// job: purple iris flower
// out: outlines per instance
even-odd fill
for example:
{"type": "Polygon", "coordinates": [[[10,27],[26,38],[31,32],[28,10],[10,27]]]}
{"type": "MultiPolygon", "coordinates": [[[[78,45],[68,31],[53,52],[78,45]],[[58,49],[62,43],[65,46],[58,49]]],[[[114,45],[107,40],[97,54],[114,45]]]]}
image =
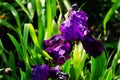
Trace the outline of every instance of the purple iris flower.
{"type": "Polygon", "coordinates": [[[34,65],[32,68],[32,80],[48,80],[48,78],[58,78],[58,80],[67,80],[69,78],[68,74],[65,73],[61,71],[60,67],[59,66],[51,67],[51,68],[46,64],[42,65],[34,65]]]}
{"type": "Polygon", "coordinates": [[[76,41],[80,40],[83,40],[84,36],[88,34],[90,32],[88,28],[87,22],[88,18],[86,13],[84,11],[78,10],[73,10],[75,9],[75,5],[71,11],[70,9],[70,15],[67,20],[66,20],[61,24],[60,29],[60,30],[62,34],[65,39],[65,40],[69,41],[73,41],[78,40],[76,41]]]}
{"type": "Polygon", "coordinates": [[[83,41],[82,42],[84,48],[88,54],[94,57],[96,57],[100,55],[104,49],[102,42],[99,40],[98,40],[92,36],[88,34],[88,35],[85,36],[83,41]]]}
{"type": "Polygon", "coordinates": [[[34,65],[32,68],[32,80],[48,80],[49,76],[49,69],[50,69],[48,65],[44,64],[46,65],[38,66],[40,65],[34,65]]]}
{"type": "Polygon", "coordinates": [[[44,40],[43,44],[43,48],[47,53],[48,51],[48,53],[54,60],[55,61],[59,64],[63,64],[66,60],[70,58],[69,54],[71,50],[71,46],[69,42],[66,42],[64,38],[63,38],[61,34],[57,34],[53,36],[48,40],[44,40]]]}
{"type": "Polygon", "coordinates": [[[97,39],[92,37],[90,34],[90,32],[88,28],[87,22],[88,18],[86,13],[84,11],[78,10],[77,4],[73,4],[73,5],[70,11],[70,15],[67,20],[66,20],[61,24],[60,29],[62,35],[65,39],[67,41],[81,41],[83,45],[83,46],[87,53],[94,57],[96,57],[100,55],[104,49],[102,42],[98,40],[97,39]]]}

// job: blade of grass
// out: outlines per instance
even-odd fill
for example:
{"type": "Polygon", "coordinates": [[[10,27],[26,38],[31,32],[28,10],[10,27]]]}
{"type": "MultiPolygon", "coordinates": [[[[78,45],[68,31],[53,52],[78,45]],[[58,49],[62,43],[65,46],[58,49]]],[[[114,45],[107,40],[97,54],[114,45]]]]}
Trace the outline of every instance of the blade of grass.
{"type": "Polygon", "coordinates": [[[18,13],[14,8],[15,7],[12,7],[9,3],[5,3],[4,1],[3,6],[10,10],[14,17],[16,21],[18,27],[21,31],[21,26],[20,19],[18,13]]]}
{"type": "MultiPolygon", "coordinates": [[[[20,19],[18,13],[14,8],[15,7],[13,7],[8,3],[4,2],[3,5],[5,7],[10,10],[14,17],[16,21],[18,28],[15,30],[14,28],[15,32],[16,30],[19,36],[20,40],[21,41],[22,41],[21,38],[22,39],[21,26],[20,19]]],[[[13,29],[13,26],[8,23],[8,25],[12,27],[13,29]]],[[[7,24],[7,23],[6,22],[6,24],[7,24]]]]}
{"type": "Polygon", "coordinates": [[[46,3],[46,13],[47,23],[47,27],[45,35],[45,39],[47,39],[51,37],[53,29],[52,20],[52,11],[51,2],[50,1],[52,0],[47,0],[46,3]]]}
{"type": "Polygon", "coordinates": [[[106,78],[106,80],[112,80],[113,76],[113,72],[111,68],[106,78]]]}
{"type": "Polygon", "coordinates": [[[30,34],[31,37],[35,47],[35,51],[34,52],[28,51],[32,54],[34,55],[31,57],[35,58],[36,62],[39,62],[41,61],[41,58],[39,58],[38,54],[41,55],[42,52],[41,51],[40,47],[37,36],[35,32],[34,28],[32,24],[29,24],[29,28],[30,34]],[[40,53],[41,54],[39,54],[39,53],[40,53]],[[38,60],[39,60],[40,61],[38,61],[38,60]]]}
{"type": "Polygon", "coordinates": [[[45,34],[44,30],[44,26],[42,18],[42,16],[39,16],[38,19],[38,39],[40,47],[41,48],[42,48],[42,44],[44,39],[44,32],[45,34]]]}
{"type": "Polygon", "coordinates": [[[3,45],[1,39],[0,40],[0,56],[2,54],[3,50],[3,45]]]}
{"type": "Polygon", "coordinates": [[[119,76],[115,76],[113,80],[119,80],[120,78],[120,74],[119,76]]]}
{"type": "Polygon", "coordinates": [[[79,10],[83,10],[82,9],[85,5],[87,2],[87,1],[83,3],[82,4],[79,8],[79,10]]]}
{"type": "Polygon", "coordinates": [[[17,80],[18,80],[19,77],[17,76],[15,63],[15,57],[13,53],[11,51],[9,54],[8,64],[7,62],[8,65],[6,65],[12,69],[12,71],[13,77],[17,80]]]}
{"type": "Polygon", "coordinates": [[[44,63],[44,61],[41,54],[37,54],[37,52],[33,47],[32,50],[29,46],[28,51],[30,56],[29,60],[30,64],[40,64],[40,65],[44,63]]]}
{"type": "Polygon", "coordinates": [[[4,49],[3,44],[0,38],[0,55],[5,65],[6,63],[7,65],[7,57],[4,52],[4,49]]]}
{"type": "Polygon", "coordinates": [[[31,70],[29,62],[27,50],[28,38],[29,28],[30,24],[26,24],[24,25],[23,36],[23,43],[22,47],[23,51],[24,59],[26,66],[26,78],[29,79],[29,75],[31,72],[31,70]]]}
{"type": "Polygon", "coordinates": [[[39,0],[36,0],[36,7],[38,19],[38,39],[41,50],[42,48],[42,43],[44,39],[44,26],[45,28],[44,23],[43,17],[45,15],[42,13],[44,9],[42,9],[42,6],[39,0]]]}
{"type": "Polygon", "coordinates": [[[106,68],[106,58],[105,53],[104,51],[101,55],[95,58],[91,57],[91,73],[90,80],[97,80],[101,77],[104,72],[106,68]]]}
{"type": "Polygon", "coordinates": [[[63,2],[67,10],[69,11],[71,7],[71,5],[69,1],[70,0],[63,0],[63,2]]]}
{"type": "Polygon", "coordinates": [[[22,9],[26,14],[32,23],[33,21],[32,20],[32,16],[28,11],[27,9],[22,2],[23,1],[17,0],[15,0],[20,6],[22,9]]]}
{"type": "Polygon", "coordinates": [[[26,52],[26,58],[25,62],[26,66],[26,79],[30,80],[31,68],[29,61],[28,54],[26,52]]]}
{"type": "Polygon", "coordinates": [[[37,16],[39,17],[42,13],[41,12],[41,8],[42,8],[41,4],[39,0],[36,0],[36,4],[37,16]]]}
{"type": "Polygon", "coordinates": [[[52,0],[51,4],[52,2],[52,18],[53,20],[56,15],[56,0],[52,0]]]}
{"type": "Polygon", "coordinates": [[[22,80],[26,80],[27,78],[26,77],[26,73],[20,69],[21,79],[22,80]]]}
{"type": "Polygon", "coordinates": [[[14,37],[13,35],[12,37],[12,35],[8,33],[9,38],[10,38],[14,45],[18,53],[19,60],[23,60],[21,47],[20,46],[18,42],[14,37]]]}
{"type": "Polygon", "coordinates": [[[117,8],[119,8],[120,4],[120,0],[116,0],[116,1],[109,10],[106,15],[103,21],[104,34],[105,36],[106,34],[106,25],[109,20],[117,8]]]}
{"type": "Polygon", "coordinates": [[[83,70],[84,64],[85,66],[85,61],[87,57],[87,55],[84,50],[81,43],[77,44],[75,44],[75,48],[73,54],[73,63],[75,71],[76,79],[74,80],[78,80],[80,75],[81,75],[81,73],[83,70]]]}
{"type": "Polygon", "coordinates": [[[50,56],[46,51],[42,50],[43,55],[48,59],[52,59],[52,57],[50,57],[50,56]]]}
{"type": "Polygon", "coordinates": [[[70,80],[76,80],[76,75],[75,70],[73,64],[71,65],[70,74],[70,80]]]}
{"type": "Polygon", "coordinates": [[[31,0],[30,3],[29,1],[27,5],[28,11],[30,14],[32,20],[34,18],[35,10],[35,0],[31,0]]]}
{"type": "Polygon", "coordinates": [[[0,19],[0,24],[4,26],[8,26],[6,27],[10,28],[16,32],[17,32],[17,31],[14,26],[5,20],[4,19],[0,19]]]}
{"type": "Polygon", "coordinates": [[[42,51],[38,42],[38,39],[35,32],[34,28],[32,24],[31,23],[29,29],[30,27],[30,35],[32,39],[34,44],[36,47],[38,52],[40,53],[45,57],[49,59],[50,59],[52,58],[48,55],[49,54],[44,51],[42,51]]]}
{"type": "Polygon", "coordinates": [[[59,27],[62,21],[61,22],[62,18],[62,10],[60,4],[58,0],[56,0],[59,8],[60,13],[57,23],[58,23],[58,27],[59,27]]]}
{"type": "Polygon", "coordinates": [[[120,38],[118,44],[117,52],[114,57],[112,63],[111,68],[113,71],[114,74],[115,70],[118,60],[120,57],[120,38]]]}
{"type": "Polygon", "coordinates": [[[23,53],[25,54],[27,50],[28,38],[29,28],[29,24],[25,24],[24,26],[23,35],[23,46],[25,51],[23,53]]]}
{"type": "Polygon", "coordinates": [[[65,63],[62,67],[62,71],[69,74],[70,76],[70,72],[71,66],[72,58],[67,61],[65,63]]]}
{"type": "Polygon", "coordinates": [[[35,46],[39,48],[40,47],[38,41],[38,39],[33,26],[32,24],[29,24],[30,32],[31,37],[35,46]]]}

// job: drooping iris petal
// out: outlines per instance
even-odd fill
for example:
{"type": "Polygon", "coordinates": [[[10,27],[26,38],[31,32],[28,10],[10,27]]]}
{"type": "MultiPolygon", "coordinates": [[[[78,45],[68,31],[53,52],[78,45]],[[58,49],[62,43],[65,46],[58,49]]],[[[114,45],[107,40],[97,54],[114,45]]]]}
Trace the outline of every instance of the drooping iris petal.
{"type": "Polygon", "coordinates": [[[70,15],[67,20],[66,20],[61,24],[60,29],[60,30],[62,34],[65,39],[65,40],[69,41],[78,40],[83,40],[84,36],[88,34],[90,31],[89,32],[87,22],[88,18],[87,15],[84,11],[76,10],[78,11],[74,10],[71,10],[70,13],[70,15]]]}
{"type": "Polygon", "coordinates": [[[68,74],[65,73],[61,71],[60,67],[58,66],[54,67],[53,66],[50,70],[50,77],[54,78],[58,78],[58,80],[68,80],[69,77],[68,74]]]}
{"type": "Polygon", "coordinates": [[[50,71],[49,74],[50,72],[50,77],[56,78],[57,77],[56,74],[60,72],[61,72],[60,67],[58,66],[54,66],[56,67],[51,67],[50,71]]]}
{"type": "Polygon", "coordinates": [[[39,66],[41,65],[34,65],[32,68],[32,80],[48,80],[49,74],[49,66],[45,64],[46,65],[39,66]]]}
{"type": "Polygon", "coordinates": [[[82,42],[84,48],[88,54],[94,57],[96,57],[100,55],[104,49],[104,47],[101,41],[99,40],[98,40],[92,36],[88,34],[88,35],[85,36],[83,41],[82,42]]]}
{"type": "Polygon", "coordinates": [[[66,42],[64,38],[63,38],[61,34],[58,34],[53,36],[48,40],[44,40],[43,43],[43,48],[47,53],[48,51],[48,53],[54,60],[55,61],[59,64],[63,64],[66,60],[70,58],[69,54],[71,50],[71,46],[69,42],[66,42]]]}

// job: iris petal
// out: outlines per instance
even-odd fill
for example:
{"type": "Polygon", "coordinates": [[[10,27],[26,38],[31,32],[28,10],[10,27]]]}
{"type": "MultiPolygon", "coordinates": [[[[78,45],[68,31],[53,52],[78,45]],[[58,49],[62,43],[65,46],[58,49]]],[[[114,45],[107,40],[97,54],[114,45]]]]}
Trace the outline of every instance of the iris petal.
{"type": "Polygon", "coordinates": [[[85,36],[83,41],[82,42],[84,48],[88,54],[94,57],[96,57],[100,55],[104,49],[104,47],[101,41],[99,40],[98,40],[92,36],[88,34],[88,35],[85,36]]]}
{"type": "Polygon", "coordinates": [[[84,36],[88,34],[90,32],[88,28],[87,21],[88,19],[87,14],[83,11],[77,10],[79,11],[71,10],[70,13],[70,15],[67,20],[66,20],[61,24],[60,29],[60,30],[62,34],[65,39],[65,40],[70,41],[79,40],[83,40],[84,36]]]}
{"type": "Polygon", "coordinates": [[[32,80],[48,80],[49,74],[49,66],[45,64],[45,65],[40,66],[38,65],[34,65],[32,68],[32,80]]]}
{"type": "Polygon", "coordinates": [[[48,40],[44,40],[43,44],[43,48],[47,53],[48,51],[48,53],[54,60],[55,61],[59,64],[63,64],[64,62],[70,58],[69,54],[71,50],[71,46],[70,42],[65,41],[65,40],[61,34],[57,34],[53,36],[48,40]]]}

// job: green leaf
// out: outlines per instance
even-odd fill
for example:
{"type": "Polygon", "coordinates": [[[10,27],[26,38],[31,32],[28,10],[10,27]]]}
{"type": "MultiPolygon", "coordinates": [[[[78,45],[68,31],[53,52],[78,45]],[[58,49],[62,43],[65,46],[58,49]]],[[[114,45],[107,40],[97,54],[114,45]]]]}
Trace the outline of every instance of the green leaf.
{"type": "MultiPolygon", "coordinates": [[[[30,63],[29,65],[29,60],[27,52],[26,55],[26,59],[25,57],[26,61],[25,59],[26,71],[26,79],[30,80],[31,68],[30,63]]],[[[23,78],[24,78],[24,77],[23,76],[23,78]]]]}
{"type": "Polygon", "coordinates": [[[34,44],[36,47],[40,47],[38,41],[37,34],[36,36],[35,30],[32,24],[29,24],[30,28],[29,26],[30,30],[29,28],[30,32],[30,34],[34,44]]]}
{"type": "Polygon", "coordinates": [[[42,16],[39,16],[38,19],[38,39],[40,47],[41,48],[42,48],[42,44],[44,39],[44,32],[45,34],[44,30],[44,26],[42,18],[41,20],[42,16]]]}
{"type": "Polygon", "coordinates": [[[49,53],[45,53],[47,52],[41,50],[38,40],[38,39],[33,26],[31,23],[29,29],[30,27],[30,34],[34,44],[38,52],[40,52],[40,53],[44,55],[42,56],[46,56],[44,57],[51,59],[51,57],[47,54],[49,53]]]}
{"type": "Polygon", "coordinates": [[[42,6],[39,0],[36,0],[36,7],[38,19],[38,39],[40,47],[41,49],[42,47],[42,43],[44,39],[44,32],[45,24],[44,19],[43,19],[45,14],[42,13],[44,13],[44,9],[42,9],[42,6]]]}
{"type": "Polygon", "coordinates": [[[114,73],[115,71],[118,60],[120,57],[120,38],[118,44],[117,52],[114,57],[112,63],[111,68],[113,71],[114,73]]]}
{"type": "Polygon", "coordinates": [[[59,8],[60,14],[58,18],[57,25],[58,23],[58,28],[61,24],[62,20],[62,9],[58,0],[56,0],[57,3],[59,8]]]}
{"type": "Polygon", "coordinates": [[[70,74],[70,80],[76,80],[76,76],[75,71],[73,64],[71,65],[70,74]]]}
{"type": "MultiPolygon", "coordinates": [[[[18,13],[14,8],[15,7],[12,7],[9,3],[5,3],[4,1],[3,6],[10,10],[14,17],[16,21],[18,27],[21,31],[21,26],[20,19],[18,13]]],[[[12,26],[11,25],[11,27],[12,27],[12,26]]]]}
{"type": "Polygon", "coordinates": [[[30,24],[26,24],[24,25],[23,38],[23,43],[22,47],[23,51],[24,59],[26,66],[26,76],[28,80],[29,76],[29,75],[31,71],[31,68],[29,62],[27,50],[28,38],[28,36],[30,24]]]}
{"type": "Polygon", "coordinates": [[[32,20],[34,18],[35,10],[35,0],[31,0],[30,3],[29,1],[27,5],[28,11],[30,14],[32,20]]]}
{"type": "Polygon", "coordinates": [[[47,23],[47,27],[45,37],[45,39],[47,39],[51,37],[53,29],[52,20],[52,11],[51,2],[50,1],[52,0],[47,0],[46,3],[46,13],[47,23]]]}
{"type": "Polygon", "coordinates": [[[42,6],[41,5],[40,0],[36,0],[36,4],[37,16],[39,17],[40,16],[42,12],[41,11],[42,6]]]}
{"type": "Polygon", "coordinates": [[[15,79],[18,80],[18,77],[16,72],[15,59],[14,55],[11,51],[9,54],[8,65],[6,65],[12,69],[12,74],[15,79]]]}
{"type": "Polygon", "coordinates": [[[85,60],[87,59],[87,54],[85,52],[81,43],[77,44],[75,44],[75,47],[73,53],[73,64],[75,71],[76,79],[74,80],[78,80],[79,78],[79,77],[83,71],[83,68],[85,64],[85,60]]]}
{"type": "Polygon", "coordinates": [[[26,77],[26,73],[20,69],[21,79],[22,80],[26,80],[27,78],[26,77]]]}
{"type": "Polygon", "coordinates": [[[112,80],[113,76],[112,70],[111,68],[106,78],[106,80],[112,80]]]}
{"type": "Polygon", "coordinates": [[[23,1],[17,0],[15,0],[20,6],[26,14],[27,15],[31,22],[34,22],[32,20],[33,16],[29,13],[27,9],[22,2],[23,1]]]}
{"type": "Polygon", "coordinates": [[[91,73],[90,80],[98,80],[102,75],[106,69],[106,57],[104,51],[101,55],[95,58],[93,57],[91,57],[91,73]]]}
{"type": "Polygon", "coordinates": [[[4,54],[4,49],[3,44],[0,38],[0,55],[5,65],[6,63],[7,65],[7,57],[5,53],[4,54]]]}
{"type": "Polygon", "coordinates": [[[27,48],[28,38],[29,28],[29,24],[25,24],[24,26],[23,37],[23,45],[25,52],[22,53],[26,53],[27,48]]]}
{"type": "Polygon", "coordinates": [[[30,57],[29,61],[31,65],[32,64],[42,64],[44,62],[42,58],[42,55],[37,53],[39,52],[36,51],[36,49],[29,47],[28,50],[30,57]]]}
{"type": "Polygon", "coordinates": [[[120,80],[120,74],[119,76],[115,76],[113,80],[120,80]]]}
{"type": "Polygon", "coordinates": [[[103,21],[104,34],[105,36],[106,34],[106,25],[109,20],[115,11],[115,10],[119,8],[120,4],[120,0],[116,0],[116,1],[109,10],[106,15],[103,21]]]}
{"type": "Polygon", "coordinates": [[[62,71],[70,75],[70,71],[71,67],[72,58],[68,60],[67,60],[63,66],[62,67],[62,71]]]}
{"type": "Polygon", "coordinates": [[[20,45],[16,39],[15,39],[13,35],[12,37],[12,35],[8,33],[9,38],[10,38],[14,45],[18,53],[18,56],[21,61],[23,59],[22,55],[22,51],[20,45]]]}
{"type": "Polygon", "coordinates": [[[4,2],[3,5],[5,7],[10,10],[13,15],[14,19],[15,18],[18,28],[16,28],[12,25],[4,20],[0,20],[4,23],[1,24],[6,25],[7,25],[11,27],[12,29],[18,33],[20,40],[22,39],[21,29],[21,25],[20,20],[18,13],[14,8],[13,6],[8,3],[4,2]]]}
{"type": "Polygon", "coordinates": [[[116,2],[118,0],[111,0],[111,2],[116,2]]]}
{"type": "Polygon", "coordinates": [[[52,57],[50,57],[50,56],[46,51],[42,50],[44,56],[49,59],[52,59],[52,57]]]}
{"type": "Polygon", "coordinates": [[[56,0],[52,0],[51,4],[52,2],[52,19],[53,17],[53,20],[56,15],[56,0]]]}
{"type": "Polygon", "coordinates": [[[3,51],[3,45],[1,39],[0,40],[0,57],[3,51]]]}
{"type": "Polygon", "coordinates": [[[67,10],[69,11],[71,7],[69,0],[63,0],[63,2],[67,10]]]}
{"type": "Polygon", "coordinates": [[[117,51],[119,54],[120,50],[120,39],[119,39],[117,51]]]}
{"type": "Polygon", "coordinates": [[[10,28],[16,32],[17,32],[17,29],[15,29],[15,26],[14,26],[5,20],[4,19],[0,19],[0,24],[4,26],[8,26],[6,27],[10,28]]]}

